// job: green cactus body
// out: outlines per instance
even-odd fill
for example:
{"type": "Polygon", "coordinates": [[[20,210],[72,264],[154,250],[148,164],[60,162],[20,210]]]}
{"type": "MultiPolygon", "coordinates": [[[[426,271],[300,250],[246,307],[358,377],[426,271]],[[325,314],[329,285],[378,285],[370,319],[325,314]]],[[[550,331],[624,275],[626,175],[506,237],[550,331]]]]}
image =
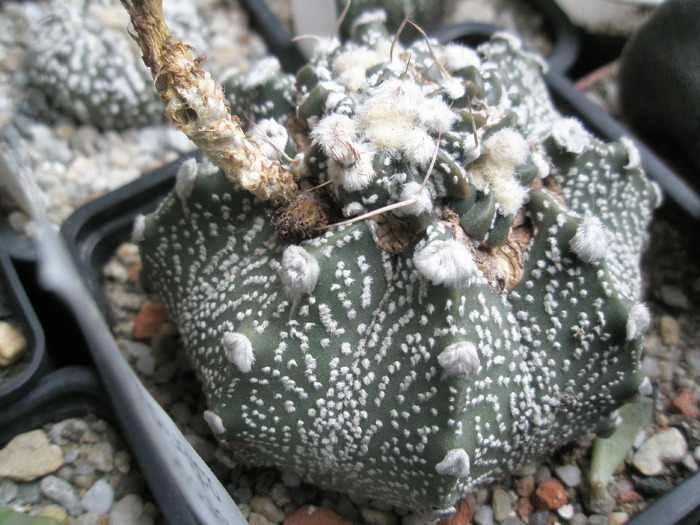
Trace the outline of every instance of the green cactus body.
{"type": "MultiPolygon", "coordinates": [[[[143,255],[143,281],[166,305],[172,319],[179,327],[206,393],[209,409],[205,415],[215,434],[237,460],[291,470],[322,487],[391,502],[433,517],[450,511],[459,496],[584,433],[607,428],[616,408],[638,392],[643,379],[639,363],[642,335],[650,321],[648,311],[640,303],[639,255],[658,190],[643,175],[630,141],[605,144],[554,110],[541,77],[542,62],[522,50],[512,37],[498,35],[475,51],[455,45],[433,45],[433,53],[447,71],[441,72],[423,41],[389,55],[390,40],[377,17],[366,16],[357,21],[353,42],[321,52],[298,74],[296,104],[309,110],[299,118],[290,104],[249,101],[247,112],[261,127],[276,128],[270,153],[296,155],[290,165],[310,187],[328,181],[331,215],[350,217],[407,199],[412,203],[381,216],[332,229],[295,244],[281,240],[270,217],[275,211],[237,189],[217,170],[188,160],[180,171],[175,190],[155,213],[139,221],[135,230],[143,255]],[[283,129],[305,129],[305,141],[283,129]],[[268,111],[272,107],[287,108],[284,115],[268,111]]],[[[276,75],[260,76],[269,88],[276,75]]]]}
{"type": "MultiPolygon", "coordinates": [[[[32,28],[32,37],[29,43],[27,70],[31,84],[42,92],[53,107],[79,122],[92,124],[103,129],[123,129],[163,122],[162,103],[154,89],[151,74],[141,61],[141,55],[134,41],[123,29],[129,24],[125,12],[117,0],[53,0],[42,17],[32,28]]],[[[164,7],[167,20],[175,34],[188,37],[200,53],[206,53],[198,35],[203,33],[201,20],[190,2],[166,2],[164,7]]]]}

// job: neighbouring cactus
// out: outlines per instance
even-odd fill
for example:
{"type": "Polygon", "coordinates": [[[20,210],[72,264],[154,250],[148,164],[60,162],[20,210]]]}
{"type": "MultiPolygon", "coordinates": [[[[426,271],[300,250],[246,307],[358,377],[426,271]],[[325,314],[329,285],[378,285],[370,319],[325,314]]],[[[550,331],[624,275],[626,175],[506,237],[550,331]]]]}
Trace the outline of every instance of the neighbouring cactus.
{"type": "Polygon", "coordinates": [[[236,460],[288,469],[323,487],[393,503],[430,517],[450,512],[458,497],[583,434],[613,429],[616,408],[638,393],[644,379],[640,367],[641,338],[651,319],[640,299],[639,257],[651,211],[660,198],[657,187],[645,178],[632,141],[603,142],[554,108],[542,78],[543,61],[523,50],[515,37],[500,34],[473,50],[458,45],[418,42],[406,48],[393,44],[376,12],[357,18],[349,43],[326,42],[293,81],[269,58],[230,89],[250,95],[233,109],[251,118],[250,138],[296,176],[301,191],[279,210],[243,191],[210,164],[183,163],[173,192],[154,214],[138,219],[134,233],[142,252],[142,282],[163,301],[179,329],[203,385],[209,408],[204,416],[219,440],[236,460]],[[335,227],[326,226],[383,208],[385,213],[335,227]]]}
{"type": "MultiPolygon", "coordinates": [[[[121,129],[163,122],[162,105],[154,89],[151,76],[141,60],[139,49],[124,29],[128,19],[117,0],[54,0],[49,3],[46,12],[32,28],[27,58],[27,68],[30,82],[44,94],[51,106],[79,122],[92,124],[103,129],[121,129]]],[[[190,1],[166,1],[166,16],[176,35],[189,40],[201,55],[207,51],[200,35],[204,34],[203,24],[194,6],[190,1]]]]}

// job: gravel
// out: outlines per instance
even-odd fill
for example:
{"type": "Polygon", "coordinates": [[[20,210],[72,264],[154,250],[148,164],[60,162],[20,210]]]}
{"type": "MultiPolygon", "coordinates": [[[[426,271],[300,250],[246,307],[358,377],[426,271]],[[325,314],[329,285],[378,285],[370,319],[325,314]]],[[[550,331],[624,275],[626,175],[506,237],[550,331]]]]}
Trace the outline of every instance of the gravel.
{"type": "MultiPolygon", "coordinates": [[[[559,522],[583,525],[622,523],[697,469],[700,458],[700,423],[697,418],[671,411],[672,403],[685,389],[696,410],[700,399],[700,271],[684,240],[684,233],[661,218],[653,224],[649,250],[644,262],[646,301],[654,314],[654,325],[645,339],[643,365],[654,386],[654,419],[640,435],[633,449],[604,492],[592,495],[584,488],[592,441],[587,437],[553,452],[551,456],[525,466],[493,487],[481,488],[467,498],[468,507],[479,525],[559,522]],[[555,478],[564,484],[568,502],[554,511],[536,511],[529,500],[538,486],[555,478]]],[[[381,502],[353,499],[337,493],[325,493],[291,473],[280,473],[273,469],[247,469],[240,465],[231,467],[218,459],[215,442],[202,416],[205,407],[199,384],[185,356],[174,327],[165,323],[152,339],[133,341],[132,330],[134,317],[148,300],[129,273],[138,263],[138,250],[128,242],[119,248],[104,270],[104,294],[112,308],[113,330],[124,355],[157,401],[161,404],[227,488],[251,524],[278,523],[305,504],[326,507],[352,523],[413,525],[421,522],[404,509],[388,507],[381,502]]],[[[177,132],[160,124],[123,132],[105,131],[59,118],[48,124],[27,109],[26,76],[20,67],[26,44],[26,27],[41,13],[41,3],[8,1],[0,4],[0,56],[0,125],[11,123],[19,130],[51,219],[58,225],[78,206],[192,150],[192,145],[177,132]]],[[[163,522],[137,468],[115,430],[102,420],[89,417],[61,421],[43,428],[49,444],[61,448],[63,466],[30,481],[14,481],[0,477],[0,504],[33,513],[65,511],[76,525],[93,525],[98,523],[146,525],[163,522]]],[[[220,70],[233,64],[245,69],[250,58],[264,54],[262,42],[245,28],[245,18],[238,9],[223,10],[218,0],[197,0],[197,5],[210,24],[210,41],[218,43],[205,64],[220,70]]],[[[542,26],[532,13],[516,12],[509,1],[468,0],[460,3],[460,17],[474,16],[512,29],[542,26]]],[[[614,81],[591,86],[591,96],[614,112],[614,81]]],[[[4,204],[10,223],[22,233],[31,233],[32,223],[20,209],[4,204]]],[[[537,29],[528,35],[532,47],[546,52],[549,44],[537,29]]],[[[284,1],[273,2],[280,12],[285,12],[284,1]]]]}

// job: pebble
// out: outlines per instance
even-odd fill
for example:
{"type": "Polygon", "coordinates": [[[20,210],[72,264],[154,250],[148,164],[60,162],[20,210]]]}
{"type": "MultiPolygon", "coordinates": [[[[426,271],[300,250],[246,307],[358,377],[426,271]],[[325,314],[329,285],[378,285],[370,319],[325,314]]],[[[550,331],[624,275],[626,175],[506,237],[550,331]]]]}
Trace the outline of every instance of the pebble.
{"type": "Polygon", "coordinates": [[[555,510],[566,504],[568,500],[565,489],[561,482],[555,479],[552,479],[539,484],[533,496],[533,505],[539,510],[555,510]]]}
{"type": "Polygon", "coordinates": [[[571,487],[576,487],[580,485],[581,481],[581,470],[575,465],[568,464],[556,467],[555,472],[557,476],[566,486],[571,487]]]}
{"type": "Polygon", "coordinates": [[[499,486],[494,486],[492,494],[492,506],[494,519],[498,521],[503,521],[510,513],[512,509],[512,502],[509,493],[499,486]]]}
{"type": "Polygon", "coordinates": [[[562,519],[569,520],[574,516],[574,508],[572,504],[568,504],[562,505],[558,510],[557,508],[557,513],[562,519]]]}
{"type": "Polygon", "coordinates": [[[629,521],[629,516],[626,512],[619,511],[608,514],[607,518],[610,525],[623,525],[629,521]]]}
{"type": "Polygon", "coordinates": [[[83,496],[81,503],[84,510],[88,511],[100,516],[108,513],[114,501],[114,490],[107,480],[103,478],[96,481],[88,491],[83,496]]]}
{"type": "Polygon", "coordinates": [[[396,525],[398,522],[396,515],[390,512],[370,507],[364,506],[359,510],[363,520],[370,525],[396,525]]]}
{"type": "Polygon", "coordinates": [[[18,493],[18,488],[17,484],[12,481],[8,479],[0,479],[0,506],[8,505],[11,501],[15,499],[18,493]]]}
{"type": "Polygon", "coordinates": [[[656,433],[649,437],[635,453],[633,457],[633,464],[638,471],[647,476],[655,476],[663,473],[665,463],[675,463],[681,461],[688,449],[686,441],[683,435],[678,429],[671,427],[656,433]]]}
{"type": "Polygon", "coordinates": [[[112,445],[108,442],[100,442],[94,444],[90,447],[90,451],[87,457],[87,459],[92,466],[97,470],[101,472],[110,472],[114,467],[114,451],[112,445]]]}
{"type": "Polygon", "coordinates": [[[77,516],[82,513],[83,508],[77,491],[74,486],[67,481],[52,475],[48,475],[43,478],[40,483],[41,493],[48,498],[60,504],[72,516],[77,516]]]}
{"type": "MultiPolygon", "coordinates": [[[[469,498],[463,498],[455,505],[456,511],[452,516],[441,519],[438,523],[438,525],[468,525],[474,517],[475,512],[469,498]]],[[[405,525],[402,521],[402,525],[405,525]]]]}
{"type": "Polygon", "coordinates": [[[55,471],[64,464],[63,456],[60,447],[50,444],[47,435],[43,430],[39,429],[15,436],[0,452],[0,476],[16,481],[32,481],[55,471]]]}
{"type": "Polygon", "coordinates": [[[16,361],[24,354],[28,347],[28,342],[24,335],[10,323],[5,321],[0,321],[0,366],[7,366],[16,361]]]}
{"type": "Polygon", "coordinates": [[[673,285],[662,285],[658,291],[659,299],[669,306],[684,310],[690,309],[691,304],[688,298],[680,287],[673,285]]]}
{"type": "Polygon", "coordinates": [[[695,401],[693,399],[691,391],[689,388],[684,388],[671,402],[671,408],[673,412],[679,413],[692,418],[696,418],[698,416],[698,412],[695,401]]]}
{"type": "Polygon", "coordinates": [[[248,519],[248,525],[274,525],[275,522],[272,522],[263,515],[252,511],[248,519]]]}
{"type": "Polygon", "coordinates": [[[160,330],[162,326],[167,320],[167,315],[163,304],[150,302],[143,305],[134,319],[134,322],[132,334],[135,339],[147,339],[156,335],[160,330]]]}
{"type": "Polygon", "coordinates": [[[128,494],[113,505],[109,515],[109,525],[134,525],[142,514],[143,510],[143,503],[141,497],[135,494],[128,494]]]}
{"type": "Polygon", "coordinates": [[[667,345],[678,345],[682,342],[680,338],[681,332],[680,325],[676,319],[668,315],[664,315],[659,320],[659,330],[663,343],[667,345]]]}
{"type": "Polygon", "coordinates": [[[53,504],[48,504],[42,508],[42,509],[37,516],[53,519],[57,521],[62,523],[66,521],[68,517],[68,513],[64,508],[59,505],[53,504]]]}
{"type": "Polygon", "coordinates": [[[324,507],[317,507],[309,505],[305,505],[293,512],[284,519],[284,525],[351,525],[353,523],[341,517],[331,510],[324,507]]]}
{"type": "Polygon", "coordinates": [[[494,525],[494,520],[493,511],[491,507],[486,505],[484,505],[476,509],[474,516],[474,521],[479,525],[494,525]]]}
{"type": "Polygon", "coordinates": [[[261,514],[271,522],[279,522],[284,520],[285,514],[278,508],[270,497],[266,496],[254,496],[249,503],[251,510],[255,513],[261,514]]]}
{"type": "Polygon", "coordinates": [[[528,498],[534,491],[535,487],[535,480],[533,475],[528,475],[528,476],[517,478],[516,477],[515,484],[516,491],[520,496],[528,498]]]}
{"type": "Polygon", "coordinates": [[[694,375],[700,375],[700,350],[690,350],[684,353],[685,360],[694,375]]]}
{"type": "Polygon", "coordinates": [[[537,470],[534,476],[536,484],[540,484],[550,480],[552,476],[549,468],[545,465],[541,465],[537,470]]]}
{"type": "Polygon", "coordinates": [[[700,446],[697,446],[693,451],[693,456],[696,461],[700,461],[700,446]]]}

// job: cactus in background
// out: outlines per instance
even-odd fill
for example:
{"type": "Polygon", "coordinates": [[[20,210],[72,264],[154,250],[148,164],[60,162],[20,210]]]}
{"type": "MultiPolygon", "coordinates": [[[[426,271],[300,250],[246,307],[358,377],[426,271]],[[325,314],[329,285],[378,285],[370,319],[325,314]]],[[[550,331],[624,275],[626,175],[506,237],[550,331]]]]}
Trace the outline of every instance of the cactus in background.
{"type": "Polygon", "coordinates": [[[204,415],[216,436],[236,460],[291,470],[322,487],[399,504],[429,517],[449,513],[458,497],[581,434],[611,430],[616,408],[639,392],[643,379],[640,367],[641,338],[651,319],[640,302],[639,256],[659,190],[645,178],[632,142],[604,143],[554,109],[541,76],[542,60],[522,50],[514,37],[499,34],[476,49],[420,41],[405,49],[391,41],[377,12],[356,19],[350,43],[327,42],[292,81],[268,58],[237,81],[229,91],[245,94],[233,108],[252,119],[249,140],[296,177],[300,190],[279,209],[244,192],[219,169],[190,160],[182,165],[174,190],[154,214],[138,219],[133,236],[142,249],[142,280],[163,302],[180,330],[203,385],[209,408],[204,415]]]}
{"type": "MultiPolygon", "coordinates": [[[[29,43],[27,68],[31,84],[42,92],[53,107],[79,122],[92,124],[102,129],[122,129],[163,122],[163,112],[150,75],[141,60],[138,48],[124,30],[128,20],[117,0],[51,0],[44,14],[32,29],[32,36],[29,43]]],[[[186,1],[166,2],[166,15],[176,34],[189,40],[199,53],[206,54],[206,49],[200,35],[204,34],[202,21],[191,2],[186,1]]]]}

